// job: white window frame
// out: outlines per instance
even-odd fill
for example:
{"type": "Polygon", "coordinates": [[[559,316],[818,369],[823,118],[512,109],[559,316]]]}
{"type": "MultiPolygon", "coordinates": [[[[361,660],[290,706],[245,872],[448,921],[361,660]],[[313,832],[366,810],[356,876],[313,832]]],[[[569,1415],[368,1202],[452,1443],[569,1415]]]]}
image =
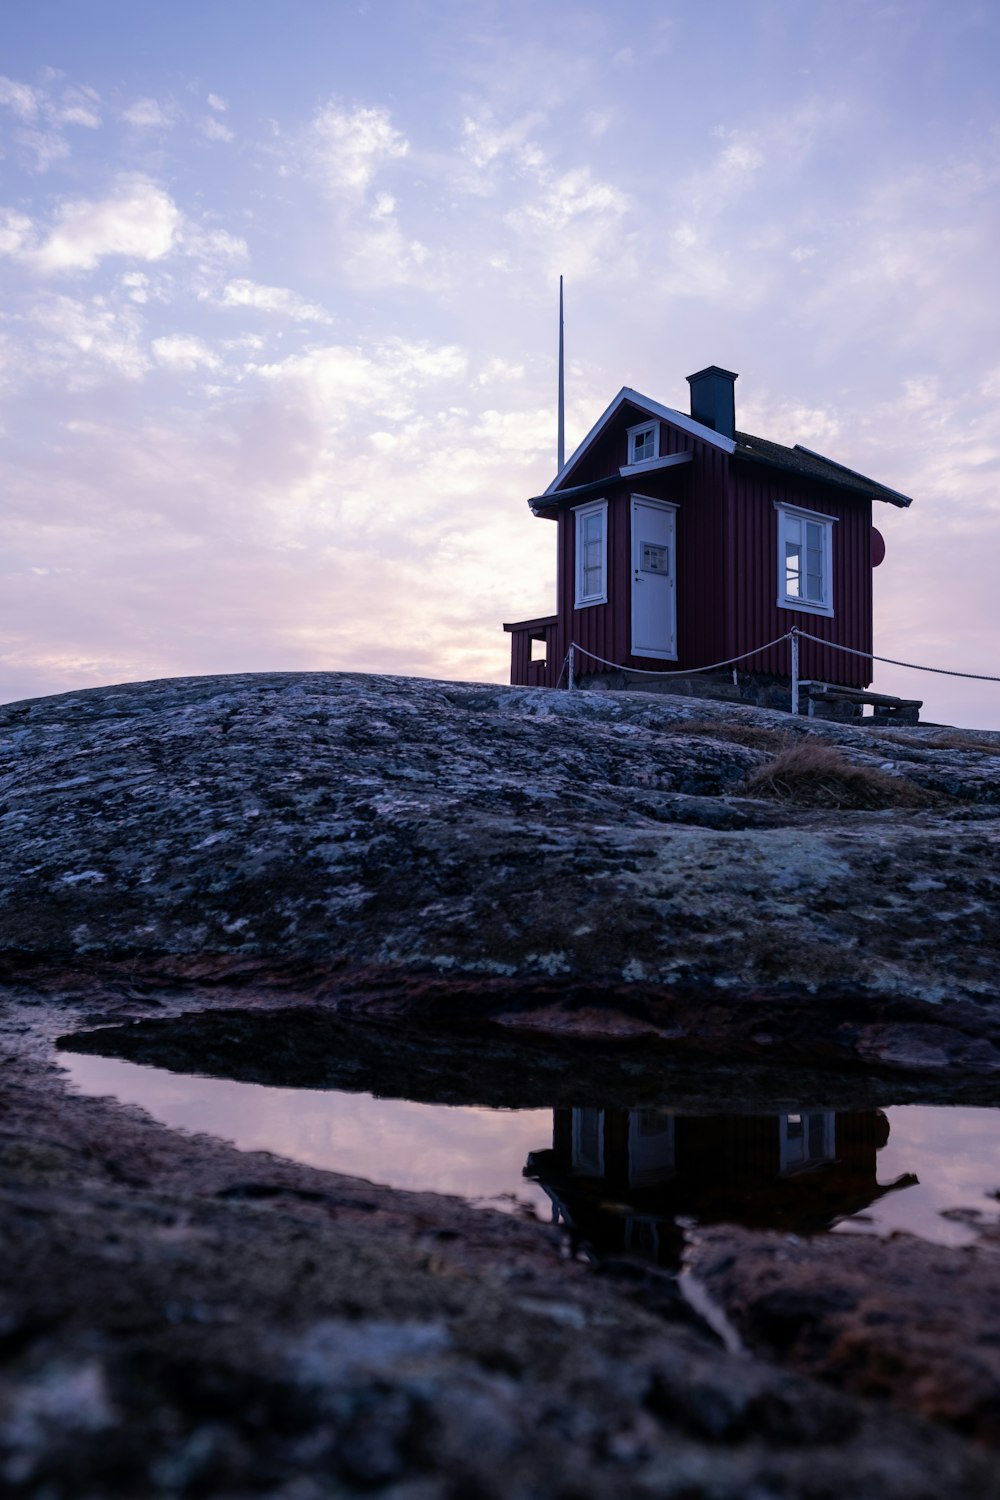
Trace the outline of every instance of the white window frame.
{"type": "Polygon", "coordinates": [[[662,1181],[675,1175],[675,1123],[673,1114],[658,1110],[642,1110],[629,1111],[628,1161],[629,1185],[635,1186],[662,1181]]]}
{"type": "Polygon", "coordinates": [[[833,618],[834,614],[833,547],[833,527],[839,518],[775,500],[774,507],[777,513],[777,604],[778,608],[833,618]],[[822,597],[816,601],[788,594],[786,590],[786,539],[789,528],[787,521],[818,524],[822,529],[823,545],[822,578],[822,597]]]}
{"type": "Polygon", "coordinates": [[[603,1177],[605,1170],[605,1114],[603,1110],[588,1107],[572,1109],[571,1169],[574,1173],[594,1177],[603,1177]],[[589,1149],[591,1142],[597,1148],[593,1155],[589,1149]]]}
{"type": "Polygon", "coordinates": [[[655,462],[660,456],[660,420],[653,419],[627,428],[628,444],[628,466],[641,465],[655,462]],[[653,436],[653,452],[640,459],[636,458],[635,451],[637,442],[651,432],[653,436]]]}
{"type": "Polygon", "coordinates": [[[779,1153],[780,1175],[786,1176],[815,1169],[836,1161],[836,1117],[833,1111],[804,1111],[779,1115],[779,1153]],[[810,1144],[813,1133],[812,1122],[820,1121],[821,1140],[818,1153],[810,1152],[810,1144]]]}
{"type": "Polygon", "coordinates": [[[607,603],[608,547],[608,500],[602,499],[573,508],[575,519],[575,608],[584,608],[607,603]],[[599,592],[585,593],[583,536],[586,519],[594,516],[601,517],[601,575],[599,592]]]}

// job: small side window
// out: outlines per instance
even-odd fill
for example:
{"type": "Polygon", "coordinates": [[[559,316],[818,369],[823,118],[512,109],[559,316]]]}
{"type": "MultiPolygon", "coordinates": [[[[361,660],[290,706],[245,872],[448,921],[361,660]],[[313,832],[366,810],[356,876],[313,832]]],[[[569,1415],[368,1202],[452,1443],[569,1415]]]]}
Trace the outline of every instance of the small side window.
{"type": "Polygon", "coordinates": [[[775,502],[778,518],[778,588],[777,603],[778,607],[833,616],[832,536],[836,518],[775,502]]]}
{"type": "Polygon", "coordinates": [[[576,569],[575,607],[582,607],[607,602],[607,501],[603,500],[575,509],[576,526],[575,531],[576,569]]]}

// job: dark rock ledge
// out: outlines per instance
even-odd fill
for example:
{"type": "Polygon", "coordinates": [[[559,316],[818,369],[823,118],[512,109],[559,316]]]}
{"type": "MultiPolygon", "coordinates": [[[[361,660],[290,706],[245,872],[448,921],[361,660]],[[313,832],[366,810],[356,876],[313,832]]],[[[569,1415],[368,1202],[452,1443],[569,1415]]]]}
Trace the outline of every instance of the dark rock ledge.
{"type": "Polygon", "coordinates": [[[663,1037],[674,1052],[771,1061],[779,1044],[786,1058],[960,1076],[1000,1077],[997,966],[1000,937],[1000,735],[957,736],[929,729],[844,728],[759,710],[648,695],[567,693],[332,674],[281,674],[155,682],[72,694],[0,708],[0,980],[28,979],[52,993],[81,992],[96,978],[104,995],[168,998],[178,990],[206,1005],[238,987],[241,1005],[308,1002],[385,1015],[477,1015],[499,1025],[565,1033],[663,1037]],[[923,808],[824,809],[746,793],[745,782],[788,739],[836,746],[854,766],[929,799],[923,808]]]}
{"type": "MultiPolygon", "coordinates": [[[[0,1016],[0,1484],[5,1495],[43,1500],[277,1496],[289,1500],[376,1494],[382,1500],[655,1500],[843,1500],[989,1500],[1000,1495],[990,1424],[977,1415],[969,1441],[963,1391],[947,1410],[901,1391],[899,1412],[857,1388],[843,1390],[751,1354],[727,1353],[680,1297],[674,1282],[652,1269],[610,1279],[564,1257],[553,1230],[430,1195],[402,1193],[159,1127],[137,1110],[66,1092],[44,1042],[67,1012],[36,997],[32,1005],[10,1002],[0,1016]]],[[[974,1388],[981,1362],[938,1333],[934,1379],[974,1388]]],[[[982,1344],[997,1327],[996,1269],[983,1287],[982,1344]]],[[[706,1282],[718,1296],[718,1267],[706,1266],[706,1282]]],[[[978,1407],[996,1390],[977,1386],[978,1407]]]]}
{"type": "Polygon", "coordinates": [[[447,1039],[470,1071],[477,1045],[530,1068],[531,1047],[604,1046],[612,1063],[633,1045],[681,1071],[694,1059],[793,1094],[795,1076],[877,1091],[894,1078],[909,1098],[937,1089],[990,1101],[1000,1062],[996,977],[1000,737],[795,723],[775,713],[629,694],[587,696],[377,678],[293,674],[139,684],[0,708],[0,1488],[16,1497],[270,1495],[296,1500],[367,1493],[402,1500],[634,1496],[733,1499],[996,1497],[1000,1264],[988,1235],[966,1252],[837,1236],[810,1242],[720,1228],[697,1238],[693,1271],[741,1332],[749,1352],[729,1354],[656,1271],[610,1280],[566,1259],[551,1231],[426,1195],[406,1195],[159,1128],[137,1111],[67,1093],[51,1048],[61,1032],[164,1021],[187,1046],[203,1021],[311,1012],[328,1028],[447,1039]],[[845,810],[750,794],[746,783],[788,736],[836,745],[850,764],[922,790],[923,805],[845,810]]]}

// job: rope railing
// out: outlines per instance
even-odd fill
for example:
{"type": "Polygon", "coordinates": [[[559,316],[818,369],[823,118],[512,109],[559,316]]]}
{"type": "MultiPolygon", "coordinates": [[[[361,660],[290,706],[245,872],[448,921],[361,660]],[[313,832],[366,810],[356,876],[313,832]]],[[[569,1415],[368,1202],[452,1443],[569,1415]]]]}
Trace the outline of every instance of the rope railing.
{"type": "Polygon", "coordinates": [[[797,627],[792,627],[786,633],[763,645],[729,659],[697,668],[679,669],[643,669],[628,667],[601,657],[573,640],[570,644],[558,681],[568,672],[568,689],[574,688],[576,653],[610,669],[638,676],[675,678],[687,677],[732,666],[769,650],[787,640],[791,647],[791,713],[799,713],[799,640],[805,640],[870,661],[875,661],[908,669],[975,681],[1000,682],[1000,675],[981,674],[916,664],[867,652],[818,637],[797,627]]]}
{"type": "Polygon", "coordinates": [[[868,659],[909,669],[971,680],[995,682],[1000,682],[1000,676],[964,672],[952,669],[945,669],[906,662],[862,651],[831,641],[824,640],[796,627],[789,633],[803,639],[810,640],[829,648],[868,659]]]}
{"type": "Polygon", "coordinates": [[[722,662],[696,668],[678,670],[640,669],[623,666],[600,657],[572,641],[570,649],[613,669],[637,675],[674,677],[679,676],[689,676],[730,666],[761,653],[782,642],[791,638],[793,632],[789,631],[767,644],[722,662]]]}

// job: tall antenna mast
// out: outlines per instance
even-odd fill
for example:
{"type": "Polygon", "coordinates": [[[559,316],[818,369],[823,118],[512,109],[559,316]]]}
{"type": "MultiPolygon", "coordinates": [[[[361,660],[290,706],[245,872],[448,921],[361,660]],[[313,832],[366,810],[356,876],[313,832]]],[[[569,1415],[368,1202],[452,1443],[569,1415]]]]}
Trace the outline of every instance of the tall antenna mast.
{"type": "Polygon", "coordinates": [[[558,355],[558,406],[557,429],[557,472],[561,472],[565,462],[565,425],[564,402],[564,327],[563,304],[563,275],[559,277],[559,332],[558,355]]]}

